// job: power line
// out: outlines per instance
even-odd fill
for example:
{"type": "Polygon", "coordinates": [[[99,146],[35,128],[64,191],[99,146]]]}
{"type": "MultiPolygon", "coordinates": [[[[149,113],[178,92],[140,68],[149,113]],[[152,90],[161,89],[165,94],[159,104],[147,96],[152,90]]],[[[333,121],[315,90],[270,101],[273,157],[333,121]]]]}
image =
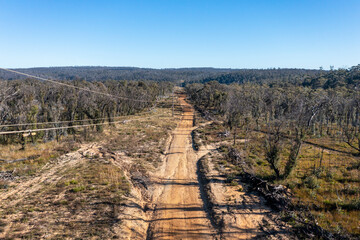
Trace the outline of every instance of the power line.
{"type": "MultiPolygon", "coordinates": [[[[50,122],[46,122],[28,123],[10,124],[0,125],[0,127],[5,127],[24,126],[30,126],[48,124],[66,123],[77,122],[82,122],[100,120],[105,120],[110,118],[108,117],[104,118],[87,119],[77,120],[70,120],[64,121],[50,122]]],[[[140,114],[144,114],[152,112],[155,107],[156,107],[157,103],[157,101],[156,101],[154,106],[149,110],[144,112],[140,112],[140,114]]],[[[122,116],[109,117],[115,119],[121,118],[125,118],[129,116],[135,116],[133,115],[124,115],[122,116]]]]}
{"type": "MultiPolygon", "coordinates": [[[[34,132],[47,131],[60,129],[77,128],[81,127],[94,126],[108,124],[106,123],[99,123],[97,124],[76,125],[72,126],[56,127],[52,128],[38,129],[26,130],[12,131],[0,132],[0,135],[16,134],[19,133],[29,133],[34,132]]],[[[115,123],[122,122],[124,121],[117,121],[113,122],[108,122],[111,123],[115,123]]]]}
{"type": "MultiPolygon", "coordinates": [[[[104,125],[110,123],[117,123],[125,121],[123,120],[119,121],[117,121],[102,123],[95,124],[77,125],[72,126],[56,127],[51,128],[35,129],[28,130],[10,131],[0,132],[0,135],[5,135],[21,133],[29,133],[34,132],[47,131],[61,129],[77,128],[84,127],[93,126],[104,125]]],[[[140,118],[132,119],[129,121],[142,119],[146,118],[150,118],[161,115],[162,114],[158,114],[148,117],[144,117],[140,118]]]]}
{"type": "MultiPolygon", "coordinates": [[[[29,123],[11,124],[4,125],[0,125],[0,127],[6,127],[23,126],[32,126],[36,125],[51,124],[65,123],[78,122],[94,121],[97,120],[104,120],[109,119],[108,117],[106,118],[99,118],[91,119],[73,120],[64,121],[50,122],[45,122],[29,123]]],[[[122,115],[124,116],[110,117],[114,119],[123,118],[127,117],[129,115],[122,115]]],[[[144,112],[142,113],[146,113],[148,112],[144,112]]]]}
{"type": "Polygon", "coordinates": [[[39,77],[32,75],[24,73],[9,69],[3,68],[0,67],[0,70],[2,70],[14,73],[36,79],[53,83],[60,85],[69,87],[74,88],[76,89],[90,92],[107,96],[125,100],[130,100],[138,102],[151,102],[153,101],[142,100],[129,98],[125,97],[117,96],[110,94],[93,90],[81,87],[75,86],[57,81],[45,78],[39,77]]]}
{"type": "MultiPolygon", "coordinates": [[[[139,102],[147,102],[145,103],[152,102],[152,101],[141,100],[118,96],[85,88],[71,85],[50,79],[40,77],[29,74],[24,73],[9,69],[3,68],[0,67],[0,70],[6,71],[36,79],[49,82],[60,85],[76,89],[90,92],[107,96],[116,98],[121,99],[129,100],[139,102]]],[[[86,119],[82,120],[64,121],[52,122],[30,123],[10,124],[4,125],[0,125],[0,127],[26,126],[30,126],[44,124],[68,123],[73,122],[82,122],[96,120],[100,120],[109,119],[107,118],[99,118],[95,119],[86,119]]],[[[47,130],[62,129],[79,127],[84,126],[92,126],[104,124],[105,123],[100,123],[102,124],[93,124],[73,126],[54,128],[39,129],[29,130],[14,131],[0,132],[0,135],[8,134],[13,133],[20,133],[32,131],[38,131],[47,130]]],[[[123,117],[127,117],[125,116],[120,116],[116,117],[112,117],[115,119],[123,117]]],[[[117,123],[115,122],[108,122],[111,123],[117,123]]],[[[155,105],[155,107],[157,102],[156,100],[155,105]]],[[[116,122],[120,122],[122,121],[118,121],[116,122]]],[[[148,111],[149,112],[153,110],[148,111]]]]}

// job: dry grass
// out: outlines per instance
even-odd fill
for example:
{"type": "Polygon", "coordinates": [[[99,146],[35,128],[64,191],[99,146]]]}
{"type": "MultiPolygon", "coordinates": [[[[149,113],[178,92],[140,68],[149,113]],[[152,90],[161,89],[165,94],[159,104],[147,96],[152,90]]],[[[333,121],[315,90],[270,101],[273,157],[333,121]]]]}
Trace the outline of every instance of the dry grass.
{"type": "Polygon", "coordinates": [[[123,125],[117,126],[116,131],[116,136],[106,143],[104,146],[113,151],[125,152],[126,156],[139,160],[135,162],[134,168],[139,169],[143,168],[150,164],[150,168],[157,167],[160,160],[160,156],[165,152],[166,140],[170,131],[176,127],[176,118],[171,117],[171,111],[168,109],[157,109],[156,116],[149,115],[149,117],[144,119],[131,121],[123,125]]]}
{"type": "MultiPolygon", "coordinates": [[[[130,194],[132,183],[131,176],[132,172],[146,172],[154,168],[159,164],[161,157],[165,150],[165,143],[169,132],[176,127],[176,117],[171,117],[171,109],[161,108],[156,108],[155,112],[126,117],[125,123],[104,127],[103,132],[89,131],[86,137],[80,132],[75,136],[71,136],[62,139],[60,143],[52,142],[29,145],[26,151],[21,151],[19,145],[13,146],[0,146],[1,158],[16,159],[30,156],[39,155],[36,159],[27,161],[1,165],[2,171],[11,171],[19,177],[15,181],[7,182],[0,182],[0,186],[5,185],[15,189],[18,184],[41,174],[51,168],[52,164],[56,164],[58,156],[75,150],[85,143],[96,142],[98,146],[93,154],[84,152],[81,160],[75,165],[70,165],[54,174],[55,181],[41,183],[38,190],[22,199],[16,205],[12,205],[12,200],[17,200],[15,195],[0,203],[0,218],[4,220],[0,225],[0,238],[2,229],[9,228],[4,239],[15,239],[19,238],[30,239],[46,238],[57,239],[111,239],[118,234],[111,228],[117,224],[122,224],[118,221],[121,205],[130,194]],[[47,167],[43,168],[46,163],[47,167]]],[[[8,190],[0,188],[0,193],[8,190]]],[[[39,187],[36,182],[32,187],[39,187]]]]}
{"type": "Polygon", "coordinates": [[[112,224],[116,222],[117,214],[116,206],[122,203],[123,199],[130,192],[130,184],[126,179],[121,169],[115,166],[104,163],[89,161],[87,162],[67,169],[61,173],[61,178],[56,184],[44,185],[40,190],[29,196],[11,209],[6,209],[1,212],[6,219],[10,219],[14,223],[11,227],[8,236],[9,239],[18,237],[31,239],[48,234],[54,238],[88,238],[92,236],[104,237],[106,238],[114,235],[109,231],[112,224]]]}
{"type": "Polygon", "coordinates": [[[73,141],[71,137],[64,137],[61,142],[52,141],[52,142],[43,143],[29,144],[25,150],[21,150],[21,145],[17,144],[11,145],[0,145],[0,159],[4,159],[10,161],[18,159],[24,159],[28,158],[29,160],[22,161],[11,163],[0,163],[0,171],[11,171],[14,175],[22,177],[31,176],[35,175],[41,168],[43,166],[51,160],[56,158],[63,154],[74,151],[78,148],[79,144],[73,141]]]}
{"type": "MultiPolygon", "coordinates": [[[[331,231],[342,231],[354,234],[360,235],[360,203],[359,205],[360,193],[359,158],[352,155],[353,151],[349,146],[335,138],[325,137],[312,137],[306,140],[325,146],[345,152],[345,153],[322,149],[308,144],[303,144],[298,160],[298,164],[290,176],[284,180],[275,180],[275,183],[282,184],[288,186],[294,194],[294,202],[300,201],[303,204],[309,206],[321,226],[331,231]],[[319,163],[322,155],[321,167],[319,163]]],[[[274,181],[274,173],[265,159],[264,144],[265,134],[257,132],[252,132],[247,135],[251,139],[246,145],[239,140],[235,146],[238,149],[243,151],[250,165],[252,165],[256,175],[262,178],[274,181]]],[[[228,145],[232,145],[232,135],[228,137],[223,137],[217,133],[226,131],[224,127],[218,124],[212,124],[197,130],[203,142],[207,144],[223,142],[228,145]]],[[[289,150],[290,144],[288,140],[284,140],[280,161],[281,171],[284,170],[285,162],[289,155],[289,150]]],[[[230,174],[234,168],[229,165],[224,159],[220,159],[217,164],[219,169],[230,174]]],[[[244,138],[245,133],[240,131],[237,138],[244,138]]]]}

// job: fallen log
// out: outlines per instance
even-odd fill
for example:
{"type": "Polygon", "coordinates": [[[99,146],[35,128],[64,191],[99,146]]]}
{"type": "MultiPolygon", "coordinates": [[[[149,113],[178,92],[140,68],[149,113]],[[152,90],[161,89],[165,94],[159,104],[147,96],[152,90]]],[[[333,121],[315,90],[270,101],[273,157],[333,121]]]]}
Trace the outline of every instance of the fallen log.
{"type": "Polygon", "coordinates": [[[0,171],[0,180],[7,181],[12,181],[16,179],[16,176],[13,175],[13,171],[0,171]]]}
{"type": "Polygon", "coordinates": [[[28,158],[23,158],[19,159],[11,160],[0,159],[0,164],[6,164],[18,162],[29,160],[33,160],[39,157],[39,155],[33,155],[35,156],[26,157],[28,158]]]}

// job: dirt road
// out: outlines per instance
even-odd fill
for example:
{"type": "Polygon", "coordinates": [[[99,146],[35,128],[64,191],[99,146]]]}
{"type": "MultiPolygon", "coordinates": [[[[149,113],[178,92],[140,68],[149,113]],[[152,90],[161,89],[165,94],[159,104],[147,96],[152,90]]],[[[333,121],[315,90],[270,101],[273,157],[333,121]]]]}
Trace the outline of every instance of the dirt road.
{"type": "MultiPolygon", "coordinates": [[[[191,135],[193,130],[194,108],[186,102],[184,94],[177,94],[182,109],[181,118],[171,136],[166,142],[167,150],[161,159],[162,163],[160,167],[153,169],[153,173],[148,177],[141,178],[144,184],[138,184],[137,180],[132,181],[131,192],[124,197],[122,204],[110,204],[109,198],[100,198],[105,194],[101,188],[96,196],[91,182],[92,191],[75,192],[71,190],[77,185],[67,187],[66,182],[74,181],[73,171],[86,164],[100,164],[104,157],[100,155],[107,149],[102,142],[83,144],[80,149],[62,156],[44,166],[38,175],[16,185],[0,195],[0,215],[12,207],[22,206],[23,216],[16,211],[9,211],[6,221],[0,220],[0,239],[27,234],[37,231],[39,235],[49,239],[49,231],[54,236],[67,234],[70,238],[89,239],[89,224],[99,223],[95,232],[103,234],[103,239],[117,238],[126,240],[139,239],[222,239],[252,239],[270,232],[275,234],[285,232],[285,228],[279,228],[269,217],[273,211],[266,204],[264,199],[255,193],[246,191],[246,186],[241,183],[243,191],[239,191],[239,186],[232,186],[225,184],[226,178],[215,166],[216,161],[221,158],[217,145],[202,145],[198,151],[193,150],[191,135]],[[31,222],[25,222],[19,227],[22,216],[31,217],[31,222]],[[80,207],[78,199],[87,204],[80,207]],[[74,231],[73,224],[80,230],[74,231]],[[261,227],[266,221],[266,229],[261,227]],[[40,229],[33,227],[46,225],[40,229]],[[20,231],[14,233],[14,229],[20,229],[20,231]],[[110,222],[100,225],[105,220],[110,222]],[[45,213],[47,225],[44,224],[45,213]],[[39,207],[33,207],[35,202],[39,207]],[[62,220],[58,223],[60,215],[62,220]],[[96,155],[101,157],[91,158],[96,155]],[[32,209],[41,209],[36,211],[32,209]]],[[[112,164],[123,171],[127,179],[141,179],[129,170],[133,160],[121,151],[115,153],[111,152],[112,160],[103,164],[112,164]]],[[[293,239],[284,237],[276,235],[271,239],[293,239]]],[[[160,132],[165,128],[159,126],[160,132]]],[[[166,131],[163,136],[168,136],[166,131]]]]}
{"type": "Polygon", "coordinates": [[[170,146],[164,165],[158,175],[157,190],[154,195],[155,208],[154,215],[150,223],[148,234],[148,239],[212,239],[216,237],[216,233],[204,209],[204,203],[201,198],[201,194],[196,172],[197,167],[196,164],[198,159],[203,155],[207,153],[206,151],[199,152],[195,152],[192,147],[191,135],[190,134],[193,128],[193,123],[194,111],[191,105],[185,101],[185,95],[179,95],[179,100],[183,110],[182,118],[175,131],[170,146]]]}

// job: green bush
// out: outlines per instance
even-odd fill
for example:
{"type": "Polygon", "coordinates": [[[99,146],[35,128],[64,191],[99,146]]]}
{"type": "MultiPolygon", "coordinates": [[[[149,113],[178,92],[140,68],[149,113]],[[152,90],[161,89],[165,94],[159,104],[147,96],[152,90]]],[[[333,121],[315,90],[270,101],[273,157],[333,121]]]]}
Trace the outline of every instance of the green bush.
{"type": "Polygon", "coordinates": [[[356,199],[354,200],[353,200],[347,203],[342,203],[341,206],[343,209],[350,210],[360,210],[360,199],[356,199]]]}
{"type": "Polygon", "coordinates": [[[293,190],[297,185],[297,183],[293,181],[290,181],[286,183],[286,185],[289,189],[293,190]]]}
{"type": "Polygon", "coordinates": [[[226,154],[229,152],[229,147],[224,145],[222,145],[219,147],[219,151],[226,154]]]}
{"type": "Polygon", "coordinates": [[[334,178],[335,174],[332,170],[328,169],[327,168],[325,175],[326,179],[328,180],[332,180],[334,178]]]}
{"type": "Polygon", "coordinates": [[[319,188],[320,186],[319,182],[316,176],[312,175],[309,175],[311,176],[306,177],[304,181],[304,183],[308,188],[313,189],[319,188]]]}
{"type": "Polygon", "coordinates": [[[70,191],[77,193],[75,192],[80,192],[85,190],[85,187],[83,186],[77,186],[79,187],[75,187],[70,191]]]}
{"type": "Polygon", "coordinates": [[[76,179],[75,181],[74,179],[68,182],[73,185],[74,185],[78,183],[76,179]]]}
{"type": "Polygon", "coordinates": [[[322,175],[324,171],[324,168],[323,167],[318,167],[320,168],[316,168],[314,171],[314,175],[318,178],[320,178],[322,175]]]}
{"type": "Polygon", "coordinates": [[[232,186],[238,186],[239,185],[237,181],[235,179],[231,181],[230,184],[232,186]]]}
{"type": "Polygon", "coordinates": [[[234,179],[235,181],[236,177],[235,174],[231,173],[232,174],[229,174],[225,177],[227,177],[226,182],[227,183],[231,183],[234,179]]]}

